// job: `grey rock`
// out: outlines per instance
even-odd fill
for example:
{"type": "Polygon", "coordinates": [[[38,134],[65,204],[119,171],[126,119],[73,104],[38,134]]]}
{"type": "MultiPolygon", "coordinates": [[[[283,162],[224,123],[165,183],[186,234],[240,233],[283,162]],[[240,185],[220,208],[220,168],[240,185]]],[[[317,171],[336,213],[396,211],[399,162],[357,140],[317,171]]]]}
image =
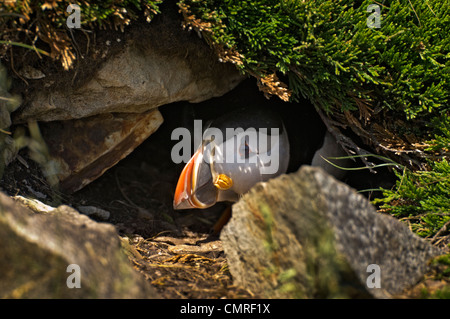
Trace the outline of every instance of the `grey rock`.
{"type": "Polygon", "coordinates": [[[162,116],[157,109],[140,114],[134,113],[104,114],[82,119],[41,123],[40,128],[44,139],[55,167],[56,174],[61,190],[68,193],[74,192],[82,188],[102,175],[106,171],[128,155],[146,139],[158,129],[163,122],[162,116]]]}
{"type": "Polygon", "coordinates": [[[102,220],[108,220],[110,217],[110,212],[94,206],[77,206],[77,210],[82,213],[88,216],[102,220]]]}
{"type": "Polygon", "coordinates": [[[38,200],[37,199],[29,198],[19,195],[11,197],[15,200],[15,201],[20,203],[24,206],[25,206],[34,212],[39,213],[47,213],[52,211],[56,209],[56,208],[49,205],[45,204],[38,200]]]}
{"type": "Polygon", "coordinates": [[[45,74],[40,70],[28,65],[24,65],[20,71],[18,73],[22,76],[27,79],[31,79],[33,80],[40,79],[45,77],[45,74]]]}
{"type": "Polygon", "coordinates": [[[123,49],[103,62],[101,67],[81,86],[72,88],[70,82],[60,90],[40,90],[27,97],[28,103],[14,115],[14,123],[23,123],[30,119],[38,121],[50,121],[76,119],[107,113],[142,113],[173,102],[184,101],[195,103],[225,94],[236,86],[244,78],[232,64],[220,63],[209,45],[197,38],[192,38],[188,32],[182,29],[180,20],[163,19],[162,23],[156,24],[152,22],[149,27],[143,27],[140,33],[131,37],[126,42],[123,49]]]}
{"type": "Polygon", "coordinates": [[[96,222],[67,206],[62,206],[43,214],[34,212],[0,192],[0,297],[5,298],[158,298],[158,295],[148,282],[134,270],[122,249],[118,234],[112,225],[96,222]],[[71,276],[76,273],[68,265],[78,264],[80,271],[80,288],[69,288],[66,282],[77,283],[71,276]]]}
{"type": "MultiPolygon", "coordinates": [[[[181,101],[196,103],[220,96],[235,88],[244,78],[234,65],[219,62],[215,53],[205,42],[182,28],[180,16],[175,12],[176,18],[171,13],[142,26],[140,30],[131,31],[124,36],[123,45],[99,59],[92,71],[81,68],[72,77],[65,74],[50,74],[44,78],[34,80],[33,89],[28,92],[22,107],[12,114],[13,124],[25,123],[30,120],[38,122],[52,159],[47,165],[50,176],[63,192],[72,193],[82,188],[99,177],[106,171],[129,154],[158,128],[164,120],[158,110],[159,106],[181,101]],[[80,82],[75,85],[71,82],[78,73],[82,74],[80,82]]],[[[8,164],[13,156],[8,151],[8,164]]],[[[2,116],[0,111],[0,124],[2,116]]]]}
{"type": "Polygon", "coordinates": [[[350,298],[363,297],[389,298],[417,282],[427,269],[427,261],[443,252],[415,235],[404,225],[393,217],[381,214],[361,195],[343,183],[338,181],[319,168],[304,166],[297,172],[257,184],[233,206],[233,216],[221,233],[221,237],[231,273],[236,284],[243,287],[264,298],[324,298],[345,297],[350,298]],[[376,273],[368,265],[379,265],[380,288],[373,287],[373,277],[376,273]]]}

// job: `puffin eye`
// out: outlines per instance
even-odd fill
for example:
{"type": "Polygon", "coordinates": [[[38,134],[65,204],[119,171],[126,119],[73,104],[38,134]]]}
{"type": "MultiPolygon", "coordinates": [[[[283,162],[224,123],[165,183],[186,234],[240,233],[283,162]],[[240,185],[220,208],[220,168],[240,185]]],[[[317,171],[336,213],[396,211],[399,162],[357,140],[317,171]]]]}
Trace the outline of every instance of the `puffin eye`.
{"type": "Polygon", "coordinates": [[[246,139],[240,146],[239,149],[239,153],[242,158],[248,159],[250,155],[251,151],[250,147],[248,143],[247,138],[246,139]]]}
{"type": "Polygon", "coordinates": [[[250,148],[247,142],[245,142],[244,147],[244,158],[248,159],[250,151],[250,148]]]}

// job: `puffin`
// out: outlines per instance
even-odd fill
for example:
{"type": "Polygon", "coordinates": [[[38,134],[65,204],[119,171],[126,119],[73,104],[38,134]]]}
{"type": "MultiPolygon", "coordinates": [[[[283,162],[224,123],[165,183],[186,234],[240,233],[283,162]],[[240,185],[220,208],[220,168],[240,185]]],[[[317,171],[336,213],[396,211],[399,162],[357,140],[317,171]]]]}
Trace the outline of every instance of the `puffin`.
{"type": "Polygon", "coordinates": [[[342,178],[342,170],[338,170],[323,159],[330,156],[336,157],[347,155],[326,128],[321,120],[316,117],[296,115],[278,111],[267,107],[244,107],[221,116],[209,123],[203,133],[202,141],[191,158],[185,165],[179,177],[175,190],[173,205],[174,210],[195,209],[205,209],[214,205],[218,202],[236,202],[256,184],[296,170],[303,164],[319,166],[337,178],[342,178]]]}

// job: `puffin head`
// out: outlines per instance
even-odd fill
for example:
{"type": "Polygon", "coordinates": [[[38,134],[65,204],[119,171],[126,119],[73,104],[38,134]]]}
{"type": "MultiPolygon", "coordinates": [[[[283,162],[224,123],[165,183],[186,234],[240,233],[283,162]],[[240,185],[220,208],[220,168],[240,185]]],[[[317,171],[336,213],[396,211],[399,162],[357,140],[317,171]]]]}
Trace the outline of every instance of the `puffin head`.
{"type": "Polygon", "coordinates": [[[203,133],[203,141],[182,171],[176,187],[173,205],[175,210],[198,208],[202,209],[210,207],[221,201],[236,201],[254,185],[259,182],[264,181],[282,174],[286,172],[289,161],[289,143],[286,131],[282,122],[276,113],[266,110],[244,110],[231,113],[216,120],[203,133]]]}

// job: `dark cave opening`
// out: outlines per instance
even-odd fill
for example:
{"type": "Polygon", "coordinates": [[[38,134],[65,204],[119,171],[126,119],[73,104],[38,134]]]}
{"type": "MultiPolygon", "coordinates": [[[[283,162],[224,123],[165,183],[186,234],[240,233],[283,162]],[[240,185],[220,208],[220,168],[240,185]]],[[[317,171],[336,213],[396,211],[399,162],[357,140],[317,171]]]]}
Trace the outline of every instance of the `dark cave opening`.
{"type": "MultiPolygon", "coordinates": [[[[184,127],[192,131],[194,119],[201,119],[205,124],[222,115],[247,105],[266,106],[279,112],[288,127],[293,148],[293,157],[287,173],[294,172],[302,165],[310,163],[314,151],[319,147],[326,128],[310,103],[306,101],[302,103],[286,103],[274,97],[267,99],[258,89],[254,79],[247,79],[236,88],[223,96],[198,103],[179,102],[159,107],[165,121],[158,130],[128,156],[98,179],[74,195],[79,200],[86,201],[85,196],[93,200],[97,196],[103,197],[103,203],[106,199],[109,204],[107,208],[118,213],[112,215],[111,221],[123,228],[124,233],[132,231],[150,236],[161,231],[168,231],[178,234],[182,228],[198,232],[208,233],[223,211],[230,204],[218,203],[214,206],[203,210],[199,209],[176,211],[172,208],[173,197],[177,181],[185,163],[175,164],[171,158],[171,149],[179,140],[171,140],[171,134],[177,127],[184,127]],[[105,195],[105,187],[109,188],[105,195]]],[[[392,175],[387,168],[381,168],[375,175],[367,170],[350,171],[342,181],[357,189],[374,189],[380,186],[387,187],[392,184],[392,175]]],[[[361,193],[370,198],[377,194],[373,192],[361,193]]],[[[363,165],[359,161],[355,161],[354,166],[363,165]]],[[[196,147],[192,141],[191,150],[196,147]]]]}
{"type": "MultiPolygon", "coordinates": [[[[316,149],[320,147],[326,128],[311,103],[305,100],[297,103],[286,103],[275,97],[268,99],[259,91],[255,79],[251,78],[245,80],[233,90],[223,96],[214,98],[200,103],[177,102],[158,108],[165,120],[159,129],[140,145],[129,155],[107,171],[100,177],[72,195],[62,193],[62,203],[74,206],[90,205],[102,208],[110,212],[111,216],[108,221],[116,226],[121,234],[139,234],[146,238],[169,231],[173,236],[185,236],[187,232],[197,232],[208,234],[229,203],[220,202],[210,208],[179,211],[173,209],[174,192],[180,174],[185,163],[175,164],[171,157],[171,150],[178,141],[170,139],[174,129],[182,127],[192,131],[194,120],[200,119],[204,125],[221,116],[245,106],[267,107],[279,113],[288,131],[291,147],[291,159],[287,174],[297,171],[301,165],[309,164],[316,149]]],[[[45,180],[39,172],[38,165],[29,160],[29,168],[24,168],[20,162],[12,163],[1,184],[2,188],[12,195],[19,194],[27,195],[29,187],[45,194],[45,180]],[[26,181],[27,185],[21,185],[30,177],[30,170],[35,173],[31,174],[37,181],[26,181]]],[[[377,170],[377,174],[371,173],[367,170],[349,171],[342,181],[359,190],[391,187],[394,182],[393,174],[385,167],[377,170]]],[[[361,193],[370,199],[377,195],[376,191],[361,193]]],[[[358,159],[353,165],[358,168],[363,165],[358,159]]],[[[362,142],[355,136],[350,136],[357,143],[362,142]]],[[[191,151],[196,147],[192,140],[191,151]]],[[[20,153],[26,158],[26,150],[20,153]]],[[[33,193],[28,194],[33,197],[33,193]]]]}

